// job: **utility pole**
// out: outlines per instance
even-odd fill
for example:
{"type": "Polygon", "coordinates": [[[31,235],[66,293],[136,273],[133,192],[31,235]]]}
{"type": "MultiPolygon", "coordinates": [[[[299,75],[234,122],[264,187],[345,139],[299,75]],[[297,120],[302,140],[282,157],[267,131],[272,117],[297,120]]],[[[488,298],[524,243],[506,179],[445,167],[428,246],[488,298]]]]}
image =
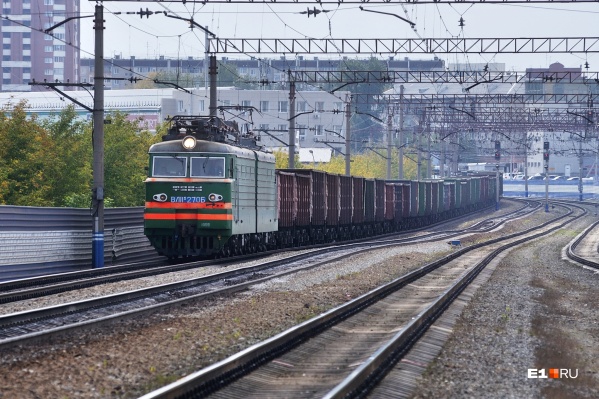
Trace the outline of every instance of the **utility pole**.
{"type": "MultiPolygon", "coordinates": [[[[582,138],[580,138],[579,141],[579,150],[578,154],[579,162],[579,174],[578,185],[579,197],[579,201],[583,202],[583,186],[582,182],[583,174],[583,161],[582,142],[582,138]]],[[[586,136],[586,131],[585,134],[586,136]]]]}
{"type": "Polygon", "coordinates": [[[499,140],[495,140],[495,150],[496,170],[496,204],[495,211],[499,210],[499,194],[500,182],[499,171],[501,156],[501,145],[499,140]]]}
{"type": "MultiPolygon", "coordinates": [[[[579,146],[579,178],[578,182],[579,192],[579,199],[582,203],[583,199],[583,166],[582,137],[579,146]]],[[[593,105],[592,97],[589,95],[587,102],[587,111],[586,109],[587,116],[582,116],[586,120],[585,129],[585,134],[584,138],[589,138],[589,126],[593,124],[592,117],[593,117],[592,113],[592,109],[593,105]]]]}
{"type": "Polygon", "coordinates": [[[210,59],[209,55],[210,41],[208,30],[206,28],[205,35],[205,48],[204,69],[204,80],[205,88],[206,94],[208,90],[209,76],[209,69],[210,59]]]}
{"type": "Polygon", "coordinates": [[[104,29],[103,10],[103,5],[95,5],[95,12],[94,26],[95,34],[95,65],[94,88],[93,127],[93,178],[92,201],[93,228],[92,237],[92,268],[100,268],[104,267],[104,85],[103,34],[104,29]]]}
{"type": "Polygon", "coordinates": [[[428,119],[427,117],[426,127],[427,141],[427,172],[426,176],[429,180],[432,176],[432,162],[431,147],[432,133],[430,127],[430,115],[428,119]]]}
{"type": "Polygon", "coordinates": [[[421,168],[422,160],[422,149],[421,151],[422,143],[422,138],[426,116],[426,108],[422,109],[422,113],[417,131],[417,181],[420,181],[422,176],[421,168]]]}
{"type": "Polygon", "coordinates": [[[597,148],[595,151],[595,178],[593,182],[593,183],[595,186],[599,184],[599,180],[597,178],[597,169],[599,166],[599,136],[597,136],[597,148]]]}
{"type": "Polygon", "coordinates": [[[440,164],[439,177],[444,179],[445,175],[445,170],[444,170],[446,162],[446,144],[445,140],[441,140],[441,157],[440,164]]]}
{"type": "Polygon", "coordinates": [[[295,95],[296,97],[295,88],[295,82],[292,78],[291,73],[291,69],[288,72],[290,86],[289,99],[289,127],[288,140],[289,156],[288,165],[291,170],[295,167],[295,130],[296,132],[295,123],[295,95]]]}
{"type": "Polygon", "coordinates": [[[459,132],[456,132],[455,143],[456,144],[453,144],[453,163],[452,167],[454,175],[457,176],[459,172],[459,159],[460,161],[459,153],[460,137],[459,132]]]}
{"type": "Polygon", "coordinates": [[[389,180],[391,179],[391,158],[392,136],[392,109],[391,105],[388,106],[387,125],[387,162],[386,179],[389,180]]]}
{"type": "Polygon", "coordinates": [[[528,187],[528,142],[529,144],[528,132],[526,132],[525,148],[524,169],[525,190],[525,197],[527,198],[529,194],[528,187]]]}
{"type": "Polygon", "coordinates": [[[350,130],[351,108],[351,96],[348,94],[346,97],[346,106],[345,113],[346,119],[345,123],[346,125],[345,144],[345,175],[350,177],[350,164],[351,160],[350,155],[350,130]]]}
{"type": "Polygon", "coordinates": [[[545,212],[549,212],[548,201],[548,191],[549,193],[548,186],[549,176],[548,172],[549,164],[549,142],[545,140],[544,144],[543,153],[544,166],[545,174],[545,212]]]}
{"type": "Polygon", "coordinates": [[[398,135],[399,141],[398,156],[399,160],[398,171],[398,179],[403,179],[404,175],[403,170],[403,159],[404,143],[403,128],[404,124],[403,105],[403,101],[404,87],[402,84],[400,87],[399,118],[399,131],[398,135]]]}
{"type": "Polygon", "coordinates": [[[210,80],[210,86],[209,115],[211,118],[217,116],[217,65],[216,56],[212,55],[210,58],[210,66],[209,70],[210,80]]]}

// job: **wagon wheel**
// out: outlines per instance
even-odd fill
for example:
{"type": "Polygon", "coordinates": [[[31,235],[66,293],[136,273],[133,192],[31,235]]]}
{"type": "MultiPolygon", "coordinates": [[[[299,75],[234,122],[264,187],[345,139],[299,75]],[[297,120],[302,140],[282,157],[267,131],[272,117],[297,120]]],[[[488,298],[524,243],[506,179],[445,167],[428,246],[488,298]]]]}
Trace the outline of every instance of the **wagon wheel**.
{"type": "Polygon", "coordinates": [[[221,251],[222,257],[226,258],[231,256],[231,251],[229,246],[225,246],[221,251]]]}

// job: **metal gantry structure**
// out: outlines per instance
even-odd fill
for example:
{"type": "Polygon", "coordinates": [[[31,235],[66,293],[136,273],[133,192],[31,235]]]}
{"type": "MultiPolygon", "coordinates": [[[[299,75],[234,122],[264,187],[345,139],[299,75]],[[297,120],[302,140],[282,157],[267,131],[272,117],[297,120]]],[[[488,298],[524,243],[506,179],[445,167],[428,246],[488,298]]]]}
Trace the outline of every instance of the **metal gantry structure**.
{"type": "Polygon", "coordinates": [[[538,37],[536,38],[428,38],[384,39],[342,38],[338,39],[330,38],[319,39],[309,38],[217,38],[210,41],[209,52],[215,54],[366,54],[392,55],[403,54],[555,54],[559,53],[568,54],[590,54],[599,52],[599,37],[538,37]]]}
{"type": "Polygon", "coordinates": [[[448,84],[452,83],[466,85],[466,90],[472,85],[477,85],[485,83],[501,83],[518,84],[535,83],[588,84],[599,83],[599,72],[545,71],[470,71],[432,70],[428,71],[400,70],[384,70],[348,71],[296,70],[291,72],[291,79],[296,82],[341,84],[364,83],[387,83],[400,84],[415,83],[448,84]]]}
{"type": "MultiPolygon", "coordinates": [[[[431,126],[435,131],[450,132],[493,132],[501,135],[503,139],[511,140],[511,136],[520,137],[523,132],[544,130],[549,131],[586,130],[595,123],[583,114],[596,114],[591,105],[597,101],[598,80],[596,72],[542,72],[534,71],[520,72],[400,71],[307,71],[293,71],[289,77],[299,82],[315,85],[339,85],[343,87],[363,83],[387,83],[392,84],[413,82],[438,84],[457,83],[462,85],[463,94],[403,94],[403,84],[396,93],[390,89],[383,94],[360,93],[352,96],[354,102],[371,105],[378,108],[379,115],[387,115],[387,154],[392,146],[403,148],[405,144],[402,138],[395,137],[397,145],[390,142],[392,135],[404,134],[404,128],[394,129],[392,125],[392,115],[401,115],[399,125],[403,124],[404,116],[415,118],[420,134],[431,132],[431,126]],[[520,94],[472,94],[468,91],[474,86],[487,83],[513,85],[532,83],[565,84],[580,85],[586,93],[520,94]]],[[[430,149],[425,149],[418,145],[418,150],[430,153],[430,149]]],[[[437,146],[446,144],[437,140],[437,146]]]]}

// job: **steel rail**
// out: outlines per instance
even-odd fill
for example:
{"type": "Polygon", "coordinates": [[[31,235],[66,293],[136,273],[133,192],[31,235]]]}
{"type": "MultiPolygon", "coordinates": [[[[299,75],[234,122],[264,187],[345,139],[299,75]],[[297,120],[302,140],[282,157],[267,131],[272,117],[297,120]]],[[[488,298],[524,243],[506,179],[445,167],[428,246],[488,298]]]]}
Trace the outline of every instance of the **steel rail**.
{"type": "Polygon", "coordinates": [[[597,269],[599,269],[599,263],[586,258],[580,256],[575,253],[576,248],[590,233],[594,229],[599,225],[599,221],[596,221],[588,227],[568,246],[566,251],[568,258],[569,258],[581,264],[597,269]]]}

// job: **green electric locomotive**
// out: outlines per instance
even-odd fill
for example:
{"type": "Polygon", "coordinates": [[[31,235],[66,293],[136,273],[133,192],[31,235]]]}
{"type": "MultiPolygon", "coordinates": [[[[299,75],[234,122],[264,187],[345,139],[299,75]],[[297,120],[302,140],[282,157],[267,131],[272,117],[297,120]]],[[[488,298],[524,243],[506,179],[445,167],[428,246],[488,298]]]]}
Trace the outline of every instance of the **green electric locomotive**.
{"type": "Polygon", "coordinates": [[[273,234],[277,229],[277,192],[274,155],[259,150],[254,136],[240,134],[237,124],[214,117],[196,117],[178,116],[171,119],[171,127],[161,143],[154,144],[149,150],[149,169],[146,181],[146,197],[144,217],[144,232],[158,253],[172,259],[182,256],[207,256],[220,254],[225,255],[264,250],[274,239],[273,234]]]}

